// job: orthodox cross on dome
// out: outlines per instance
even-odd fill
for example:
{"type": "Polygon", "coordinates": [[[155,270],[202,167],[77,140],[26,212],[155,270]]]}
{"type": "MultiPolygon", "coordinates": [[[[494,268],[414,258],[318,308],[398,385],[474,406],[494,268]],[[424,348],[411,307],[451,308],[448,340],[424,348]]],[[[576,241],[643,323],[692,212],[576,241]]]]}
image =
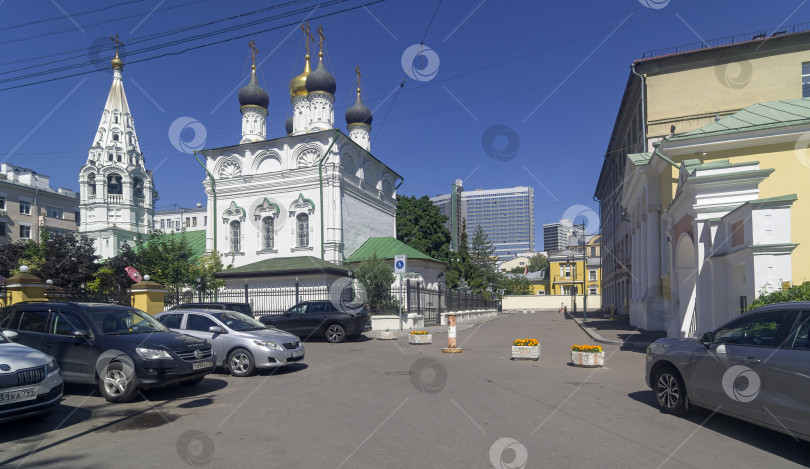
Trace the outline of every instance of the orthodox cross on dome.
{"type": "Polygon", "coordinates": [[[358,64],[355,69],[356,75],[357,87],[359,93],[360,90],[360,82],[361,74],[360,69],[358,64]]]}
{"type": "Polygon", "coordinates": [[[325,36],[323,27],[321,24],[317,29],[317,33],[319,37],[319,54],[320,56],[323,52],[323,44],[325,40],[325,36]]]}
{"type": "Polygon", "coordinates": [[[305,38],[305,44],[306,54],[309,55],[310,49],[310,41],[314,42],[314,38],[310,31],[310,26],[308,22],[300,26],[300,27],[304,34],[305,38]]]}
{"type": "Polygon", "coordinates": [[[255,69],[256,62],[256,58],[259,52],[259,51],[256,46],[255,41],[254,39],[251,39],[248,44],[249,48],[250,48],[251,52],[252,67],[255,69]]]}
{"type": "Polygon", "coordinates": [[[119,47],[124,45],[122,41],[120,41],[119,36],[117,33],[113,36],[110,36],[110,38],[115,44],[116,57],[117,55],[118,57],[118,51],[119,47]]]}

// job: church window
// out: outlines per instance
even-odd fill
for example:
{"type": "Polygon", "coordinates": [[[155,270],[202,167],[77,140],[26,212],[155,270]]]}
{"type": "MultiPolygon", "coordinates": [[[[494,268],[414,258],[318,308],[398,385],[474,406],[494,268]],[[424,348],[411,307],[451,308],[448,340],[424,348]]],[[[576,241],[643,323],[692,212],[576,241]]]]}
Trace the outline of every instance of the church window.
{"type": "Polygon", "coordinates": [[[274,221],[272,217],[265,217],[262,221],[262,249],[267,251],[268,250],[273,250],[274,246],[274,221]]]}
{"type": "Polygon", "coordinates": [[[113,135],[113,141],[119,141],[119,134],[115,133],[113,135]]]}
{"type": "Polygon", "coordinates": [[[122,179],[120,175],[112,174],[107,177],[107,190],[108,194],[113,195],[122,195],[122,179]]]}
{"type": "Polygon", "coordinates": [[[237,253],[241,252],[240,248],[241,234],[241,223],[238,221],[232,221],[230,224],[230,245],[232,253],[237,253]]]}
{"type": "Polygon", "coordinates": [[[118,154],[120,155],[117,155],[117,162],[122,162],[122,155],[118,154]]]}
{"type": "Polygon", "coordinates": [[[296,216],[297,224],[297,247],[309,247],[309,219],[307,214],[303,213],[296,216]]]}
{"type": "Polygon", "coordinates": [[[114,154],[110,153],[108,155],[108,161],[113,161],[114,157],[113,159],[113,155],[114,154]]]}
{"type": "MultiPolygon", "coordinates": [[[[114,117],[114,121],[117,125],[119,122],[119,117],[120,116],[116,115],[114,117]]],[[[114,137],[114,140],[117,140],[117,137],[114,137]]]]}
{"type": "Polygon", "coordinates": [[[134,198],[144,198],[144,184],[142,179],[138,178],[133,178],[133,194],[134,198]]]}

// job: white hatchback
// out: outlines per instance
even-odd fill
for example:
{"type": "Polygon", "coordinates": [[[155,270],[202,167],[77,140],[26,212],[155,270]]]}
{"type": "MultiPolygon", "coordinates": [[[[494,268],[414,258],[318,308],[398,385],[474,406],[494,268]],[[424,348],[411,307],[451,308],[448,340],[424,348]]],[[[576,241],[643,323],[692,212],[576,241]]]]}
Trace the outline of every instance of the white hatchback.
{"type": "Polygon", "coordinates": [[[61,401],[63,393],[63,378],[58,365],[54,358],[30,347],[15,343],[11,340],[18,335],[14,331],[0,331],[0,422],[24,418],[47,416],[61,401]]]}

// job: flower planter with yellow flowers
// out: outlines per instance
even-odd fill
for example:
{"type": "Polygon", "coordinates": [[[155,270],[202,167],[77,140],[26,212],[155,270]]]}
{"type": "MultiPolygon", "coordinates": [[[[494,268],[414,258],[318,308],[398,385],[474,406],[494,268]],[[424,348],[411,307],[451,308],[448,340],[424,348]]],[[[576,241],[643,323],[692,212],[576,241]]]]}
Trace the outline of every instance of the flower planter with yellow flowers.
{"type": "Polygon", "coordinates": [[[524,339],[518,339],[512,342],[512,359],[520,359],[539,360],[541,351],[539,340],[526,338],[524,339]]]}
{"type": "Polygon", "coordinates": [[[571,348],[571,361],[574,366],[587,367],[597,367],[604,366],[605,358],[605,352],[603,351],[601,346],[581,345],[573,345],[571,348]]]}
{"type": "Polygon", "coordinates": [[[411,331],[408,336],[409,338],[409,344],[432,344],[432,334],[427,331],[411,331]]]}

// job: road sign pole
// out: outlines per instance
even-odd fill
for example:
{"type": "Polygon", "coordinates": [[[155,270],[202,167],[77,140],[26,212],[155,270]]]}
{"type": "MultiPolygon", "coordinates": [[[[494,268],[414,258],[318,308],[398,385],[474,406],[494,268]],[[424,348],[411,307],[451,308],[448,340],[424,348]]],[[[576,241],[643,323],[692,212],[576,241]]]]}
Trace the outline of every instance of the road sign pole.
{"type": "Polygon", "coordinates": [[[401,333],[403,329],[402,322],[402,275],[400,272],[399,277],[399,311],[400,327],[400,331],[401,333]]]}
{"type": "MultiPolygon", "coordinates": [[[[404,331],[403,330],[402,305],[402,278],[407,269],[407,259],[406,255],[396,255],[394,258],[394,272],[399,275],[399,312],[400,332],[404,331]]],[[[409,292],[409,301],[410,299],[410,290],[409,292]]]]}

